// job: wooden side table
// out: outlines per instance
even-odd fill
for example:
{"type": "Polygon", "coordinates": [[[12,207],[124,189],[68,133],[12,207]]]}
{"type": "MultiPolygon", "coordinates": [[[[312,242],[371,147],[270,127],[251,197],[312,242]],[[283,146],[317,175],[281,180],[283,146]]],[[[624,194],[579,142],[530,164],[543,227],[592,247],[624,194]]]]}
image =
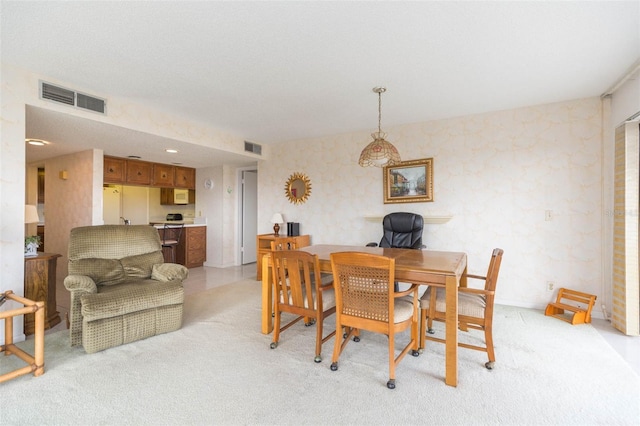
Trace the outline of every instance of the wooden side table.
{"type": "Polygon", "coordinates": [[[4,320],[5,324],[4,330],[5,334],[4,344],[0,345],[0,353],[4,352],[4,355],[15,355],[27,364],[25,367],[0,375],[0,383],[4,382],[22,375],[32,373],[37,377],[44,373],[44,302],[36,302],[17,296],[10,290],[0,294],[0,305],[6,300],[11,300],[23,305],[23,307],[0,312],[0,320],[4,320]],[[13,317],[28,314],[35,317],[34,327],[35,331],[34,346],[34,355],[32,356],[23,350],[13,344],[13,317]]]}
{"type": "MultiPolygon", "coordinates": [[[[262,259],[264,255],[271,252],[271,242],[275,240],[276,236],[273,234],[258,234],[257,237],[257,241],[256,245],[257,251],[257,271],[257,279],[259,282],[262,278],[262,259]]],[[[302,235],[291,238],[295,238],[298,245],[298,247],[310,246],[310,235],[302,235]]],[[[279,237],[288,237],[284,234],[280,234],[279,237]]]]}
{"type": "MultiPolygon", "coordinates": [[[[56,297],[56,274],[57,258],[62,256],[60,254],[44,253],[39,253],[35,256],[25,257],[24,290],[24,297],[29,300],[36,301],[43,301],[45,304],[45,313],[44,328],[48,329],[60,323],[61,319],[57,310],[56,297]]],[[[35,314],[26,314],[24,317],[24,331],[25,335],[30,335],[35,333],[35,314]]]]}

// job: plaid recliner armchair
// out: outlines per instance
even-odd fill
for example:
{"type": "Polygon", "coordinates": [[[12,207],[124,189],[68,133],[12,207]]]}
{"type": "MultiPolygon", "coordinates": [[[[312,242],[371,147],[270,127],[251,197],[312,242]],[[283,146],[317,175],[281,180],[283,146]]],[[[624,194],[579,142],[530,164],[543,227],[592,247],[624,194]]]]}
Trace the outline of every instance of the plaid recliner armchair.
{"type": "Polygon", "coordinates": [[[87,353],[92,353],[159,334],[177,330],[182,324],[184,292],[182,282],[188,275],[188,269],[181,265],[164,262],[159,234],[155,227],[144,225],[101,225],[75,228],[71,230],[68,254],[68,274],[63,283],[71,293],[70,322],[70,342],[72,346],[81,344],[87,353]]]}

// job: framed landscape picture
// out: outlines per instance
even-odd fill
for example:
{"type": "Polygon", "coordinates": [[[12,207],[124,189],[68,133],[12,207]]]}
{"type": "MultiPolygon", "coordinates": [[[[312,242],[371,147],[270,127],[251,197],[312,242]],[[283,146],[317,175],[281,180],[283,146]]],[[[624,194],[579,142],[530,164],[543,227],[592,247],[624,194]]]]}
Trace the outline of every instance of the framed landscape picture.
{"type": "Polygon", "coordinates": [[[384,180],[384,204],[395,203],[428,202],[433,201],[433,158],[406,161],[392,166],[386,166],[383,168],[384,180]]]}

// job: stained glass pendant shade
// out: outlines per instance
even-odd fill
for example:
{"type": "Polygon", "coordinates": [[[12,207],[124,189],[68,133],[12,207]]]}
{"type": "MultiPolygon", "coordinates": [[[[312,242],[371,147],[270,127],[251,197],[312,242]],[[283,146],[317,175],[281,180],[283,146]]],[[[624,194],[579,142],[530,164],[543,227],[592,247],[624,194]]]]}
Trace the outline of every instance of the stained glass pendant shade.
{"type": "Polygon", "coordinates": [[[371,166],[379,167],[395,165],[401,162],[400,156],[395,146],[385,140],[386,135],[387,134],[381,131],[381,94],[387,90],[383,87],[376,87],[372,90],[378,94],[379,99],[378,112],[378,131],[371,134],[374,140],[365,147],[361,153],[359,161],[359,165],[364,167],[371,166]]]}

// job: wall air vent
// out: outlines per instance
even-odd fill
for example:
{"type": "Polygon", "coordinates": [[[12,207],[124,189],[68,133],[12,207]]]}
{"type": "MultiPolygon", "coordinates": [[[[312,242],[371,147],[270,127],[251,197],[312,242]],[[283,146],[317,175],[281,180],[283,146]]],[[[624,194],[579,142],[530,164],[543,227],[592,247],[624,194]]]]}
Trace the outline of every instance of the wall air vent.
{"type": "Polygon", "coordinates": [[[261,156],[262,146],[251,142],[245,141],[245,149],[244,147],[245,152],[250,152],[261,156]]]}
{"type": "Polygon", "coordinates": [[[45,82],[41,82],[40,91],[41,98],[53,101],[104,114],[105,112],[106,100],[94,97],[84,94],[75,92],[71,90],[53,85],[45,82]]]}

